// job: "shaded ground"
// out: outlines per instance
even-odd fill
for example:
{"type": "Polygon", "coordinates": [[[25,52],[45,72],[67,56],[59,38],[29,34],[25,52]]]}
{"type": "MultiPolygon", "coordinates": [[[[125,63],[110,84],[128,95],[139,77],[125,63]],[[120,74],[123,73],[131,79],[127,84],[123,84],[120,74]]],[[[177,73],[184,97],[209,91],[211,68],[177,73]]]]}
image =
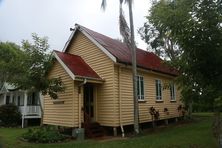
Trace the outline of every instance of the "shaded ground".
{"type": "Polygon", "coordinates": [[[11,148],[16,146],[18,148],[28,147],[35,148],[39,147],[44,148],[51,147],[55,148],[60,147],[66,148],[75,147],[82,148],[86,147],[95,148],[99,147],[100,148],[114,148],[118,147],[123,148],[133,148],[137,147],[139,148],[143,147],[150,148],[214,148],[218,147],[216,141],[213,137],[211,128],[212,122],[212,114],[205,114],[195,114],[194,116],[195,120],[191,122],[184,122],[177,124],[173,124],[166,127],[161,127],[155,130],[149,129],[144,131],[140,136],[136,137],[130,137],[123,139],[119,138],[98,140],[70,141],[64,143],[50,144],[38,144],[28,143],[18,140],[22,133],[23,133],[28,129],[8,128],[0,128],[0,143],[5,144],[2,146],[11,148]]]}

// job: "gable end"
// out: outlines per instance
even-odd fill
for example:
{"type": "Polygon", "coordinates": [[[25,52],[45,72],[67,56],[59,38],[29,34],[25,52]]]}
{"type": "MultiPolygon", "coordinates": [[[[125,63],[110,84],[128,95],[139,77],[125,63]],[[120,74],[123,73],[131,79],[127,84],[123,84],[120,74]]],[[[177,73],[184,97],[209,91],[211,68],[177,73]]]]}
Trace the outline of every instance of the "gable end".
{"type": "Polygon", "coordinates": [[[105,55],[109,57],[112,61],[116,63],[117,61],[116,57],[114,56],[106,49],[97,41],[91,36],[90,35],[88,32],[83,29],[82,29],[80,25],[76,24],[75,26],[76,26],[69,38],[66,44],[65,45],[64,49],[63,47],[63,52],[67,52],[65,51],[67,50],[69,45],[70,45],[71,41],[75,35],[78,29],[81,33],[82,33],[94,44],[103,52],[105,53],[105,55]]]}

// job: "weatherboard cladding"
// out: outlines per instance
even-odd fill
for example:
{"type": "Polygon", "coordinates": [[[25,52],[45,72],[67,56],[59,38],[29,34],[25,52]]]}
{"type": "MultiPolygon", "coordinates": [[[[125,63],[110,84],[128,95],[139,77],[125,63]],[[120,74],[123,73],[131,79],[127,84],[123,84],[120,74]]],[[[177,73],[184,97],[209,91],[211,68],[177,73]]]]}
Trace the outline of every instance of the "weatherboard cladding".
{"type": "MultiPolygon", "coordinates": [[[[59,99],[65,102],[62,104],[54,104],[53,100],[48,96],[45,96],[44,103],[44,124],[49,124],[72,127],[78,127],[78,124],[85,119],[83,116],[78,114],[78,110],[82,108],[84,102],[83,99],[83,91],[81,91],[81,95],[79,95],[79,86],[83,81],[73,81],[72,76],[70,78],[70,73],[77,77],[77,75],[82,75],[82,77],[89,77],[87,70],[81,63],[83,61],[91,70],[97,73],[96,75],[104,80],[102,85],[94,85],[94,101],[95,121],[99,122],[102,126],[116,127],[122,125],[128,125],[133,124],[133,100],[132,74],[130,68],[113,63],[124,63],[130,65],[131,61],[130,54],[130,50],[122,43],[109,38],[98,33],[92,35],[93,31],[90,31],[85,28],[80,26],[76,26],[75,30],[70,37],[62,52],[55,51],[56,60],[49,74],[49,78],[57,77],[61,77],[66,89],[64,93],[59,93],[59,99]],[[79,107],[79,101],[83,104],[79,107]],[[76,68],[83,68],[80,70],[76,70],[76,68]],[[116,45],[112,43],[116,41],[116,45]],[[78,118],[82,117],[81,121],[78,118]],[[80,62],[79,65],[76,61],[80,62]]],[[[148,109],[152,106],[159,110],[161,119],[178,117],[177,107],[180,103],[180,92],[176,90],[176,102],[171,103],[170,96],[170,92],[167,88],[162,91],[163,99],[165,101],[156,103],[155,82],[156,79],[161,79],[164,84],[172,81],[174,77],[168,77],[165,75],[160,75],[156,73],[149,73],[143,70],[138,70],[138,75],[144,76],[144,102],[139,103],[140,123],[152,121],[152,117],[147,114],[148,109]],[[167,116],[162,110],[167,107],[171,113],[167,116]]],[[[162,60],[155,55],[151,53],[137,49],[137,55],[140,59],[136,58],[138,62],[143,57],[145,62],[150,62],[147,64],[154,65],[148,70],[153,70],[162,64],[162,60]],[[146,59],[148,55],[150,59],[146,59]]],[[[139,67],[143,68],[139,62],[139,67]]],[[[168,73],[164,72],[168,75],[174,75],[168,73]]]]}
{"type": "MultiPolygon", "coordinates": [[[[131,52],[129,48],[128,48],[126,44],[119,41],[106,36],[91,30],[82,26],[78,25],[77,24],[78,27],[86,32],[101,45],[117,59],[117,62],[125,64],[131,65],[131,52]]],[[[179,74],[177,70],[165,64],[163,60],[162,60],[157,56],[153,53],[142,50],[138,48],[136,49],[137,63],[137,67],[162,73],[171,75],[176,76],[179,74]]]]}
{"type": "Polygon", "coordinates": [[[97,79],[103,80],[99,77],[99,76],[85,61],[79,56],[67,53],[60,52],[58,51],[54,51],[62,61],[71,71],[75,76],[84,77],[92,78],[97,79]]]}

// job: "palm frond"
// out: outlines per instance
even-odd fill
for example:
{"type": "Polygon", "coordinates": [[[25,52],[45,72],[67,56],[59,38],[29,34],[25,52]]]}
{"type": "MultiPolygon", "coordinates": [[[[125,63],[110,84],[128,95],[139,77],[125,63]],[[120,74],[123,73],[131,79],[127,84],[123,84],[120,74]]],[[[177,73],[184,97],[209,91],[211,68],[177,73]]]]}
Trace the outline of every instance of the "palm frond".
{"type": "Polygon", "coordinates": [[[102,0],[101,7],[102,10],[105,10],[106,8],[107,3],[106,0],[102,0]]]}
{"type": "Polygon", "coordinates": [[[131,45],[131,41],[130,38],[131,36],[130,29],[125,18],[124,13],[122,8],[122,4],[120,0],[120,9],[119,13],[120,11],[119,18],[119,24],[120,34],[121,34],[123,38],[125,43],[129,46],[131,45]]]}
{"type": "MultiPolygon", "coordinates": [[[[124,2],[129,5],[129,3],[132,3],[133,5],[133,0],[125,0],[124,2]]],[[[122,0],[122,1],[123,1],[124,0],[122,0]]]]}

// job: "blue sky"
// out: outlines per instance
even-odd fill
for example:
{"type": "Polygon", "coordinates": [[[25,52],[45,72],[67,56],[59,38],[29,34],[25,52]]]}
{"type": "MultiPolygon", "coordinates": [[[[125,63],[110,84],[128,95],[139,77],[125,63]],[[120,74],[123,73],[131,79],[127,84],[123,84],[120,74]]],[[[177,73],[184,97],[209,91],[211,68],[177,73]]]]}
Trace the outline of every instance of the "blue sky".
{"type": "MultiPolygon", "coordinates": [[[[107,8],[105,12],[100,9],[101,0],[0,0],[0,18],[1,22],[0,33],[0,41],[10,41],[19,44],[21,43],[22,39],[31,39],[31,33],[35,32],[41,36],[46,36],[49,38],[49,42],[51,49],[62,50],[62,49],[70,34],[69,28],[74,26],[75,23],[82,25],[96,31],[113,38],[120,38],[118,26],[118,14],[119,6],[118,4],[119,0],[107,0],[107,8]]],[[[134,4],[133,8],[134,14],[134,19],[135,29],[136,30],[142,26],[145,21],[145,17],[148,13],[148,9],[150,6],[150,0],[134,0],[134,4]]],[[[136,42],[138,43],[138,47],[142,48],[146,48],[146,44],[142,41],[141,41],[139,36],[135,30],[136,42]]],[[[125,5],[125,15],[128,16],[127,9],[125,5]]]]}

